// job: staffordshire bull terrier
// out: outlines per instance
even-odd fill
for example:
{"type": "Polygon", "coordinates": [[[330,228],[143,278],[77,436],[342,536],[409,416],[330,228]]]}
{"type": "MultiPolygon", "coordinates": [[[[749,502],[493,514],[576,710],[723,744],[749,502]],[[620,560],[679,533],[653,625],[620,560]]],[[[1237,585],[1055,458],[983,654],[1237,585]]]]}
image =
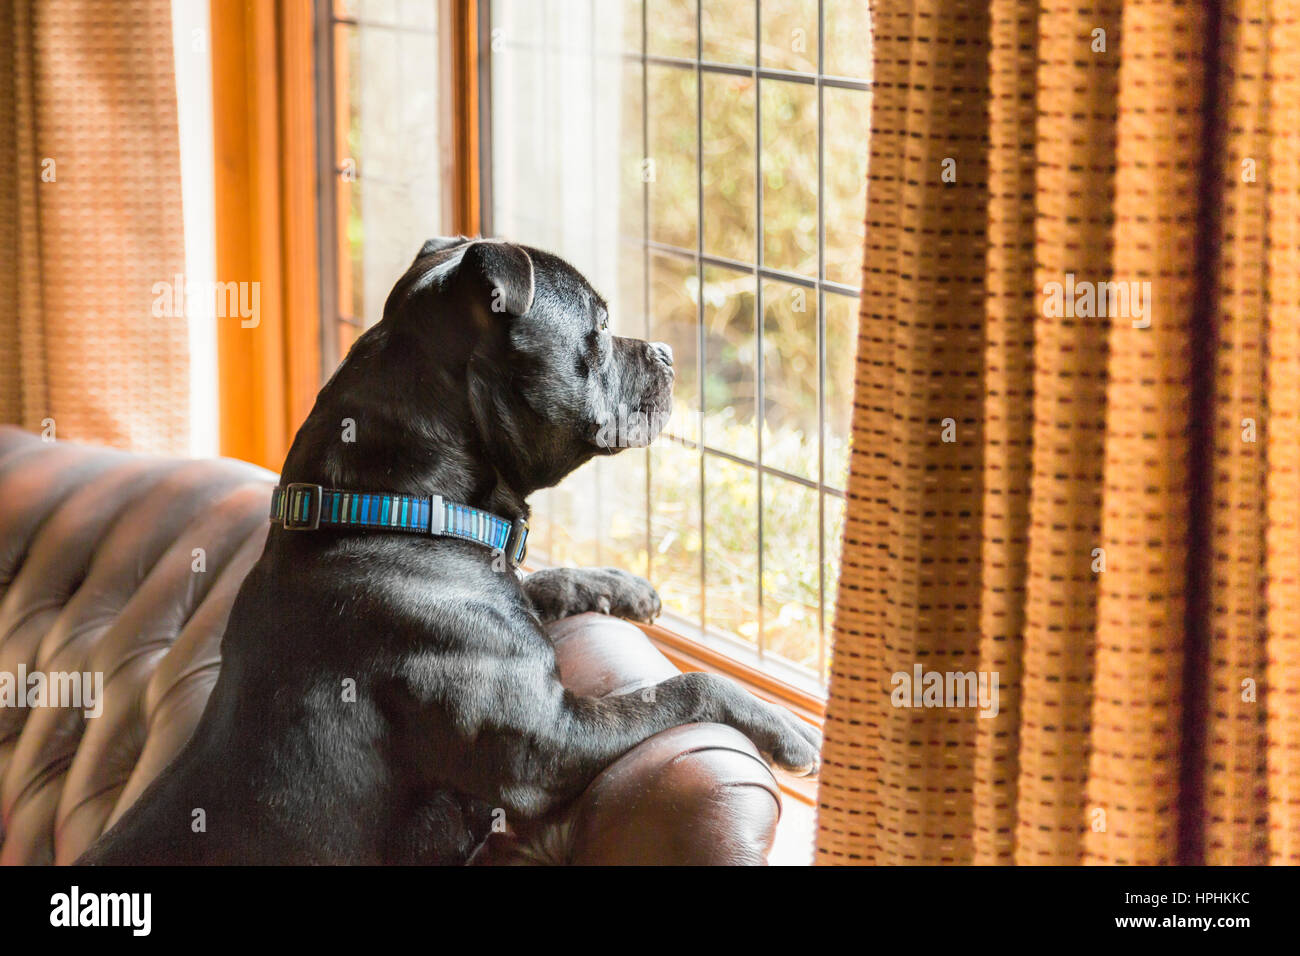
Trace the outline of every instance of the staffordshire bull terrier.
{"type": "Polygon", "coordinates": [[[614,430],[644,446],[654,439],[671,409],[672,351],[665,345],[611,334],[606,303],[577,271],[555,255],[507,242],[456,238],[427,242],[387,299],[382,321],[364,333],[318,396],[285,461],[265,550],[236,597],[223,639],[221,672],[191,740],[129,810],[78,861],[86,864],[465,863],[489,833],[496,807],[522,827],[575,799],[602,769],[651,735],[683,723],[714,720],[739,729],[774,764],[805,775],[816,770],[820,738],[810,726],[716,674],[682,673],[655,686],[654,693],[582,699],[564,689],[543,623],[590,609],[644,621],[659,613],[660,599],[646,580],[616,569],[538,571],[521,580],[513,569],[525,549],[527,498],[596,456],[621,450],[608,440],[611,420],[632,415],[646,427],[614,430]],[[205,833],[191,827],[197,808],[204,810],[205,833]]]}

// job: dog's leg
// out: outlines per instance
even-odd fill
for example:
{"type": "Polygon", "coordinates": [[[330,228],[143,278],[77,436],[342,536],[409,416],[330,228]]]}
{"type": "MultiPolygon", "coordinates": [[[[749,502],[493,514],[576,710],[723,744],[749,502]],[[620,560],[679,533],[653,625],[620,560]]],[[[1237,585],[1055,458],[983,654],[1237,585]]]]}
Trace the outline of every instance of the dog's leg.
{"type": "Polygon", "coordinates": [[[755,697],[730,680],[719,675],[695,672],[678,675],[639,691],[607,698],[570,697],[567,706],[568,744],[580,760],[603,769],[611,755],[616,757],[657,732],[687,723],[714,722],[729,725],[746,735],[767,760],[798,775],[810,775],[818,770],[821,738],[817,730],[785,709],[755,697]]]}
{"type": "Polygon", "coordinates": [[[531,573],[522,582],[523,589],[544,624],[575,614],[593,611],[649,623],[661,612],[661,601],[656,591],[645,579],[617,568],[548,568],[531,573]]]}
{"type": "Polygon", "coordinates": [[[783,709],[754,697],[723,676],[695,672],[677,675],[651,687],[628,694],[603,698],[583,698],[558,689],[545,709],[551,717],[528,727],[498,727],[499,732],[476,742],[476,753],[495,773],[478,781],[481,795],[514,814],[532,819],[575,798],[600,771],[644,740],[664,730],[693,722],[716,722],[730,725],[747,736],[768,761],[800,775],[813,774],[819,766],[820,733],[783,709]]]}

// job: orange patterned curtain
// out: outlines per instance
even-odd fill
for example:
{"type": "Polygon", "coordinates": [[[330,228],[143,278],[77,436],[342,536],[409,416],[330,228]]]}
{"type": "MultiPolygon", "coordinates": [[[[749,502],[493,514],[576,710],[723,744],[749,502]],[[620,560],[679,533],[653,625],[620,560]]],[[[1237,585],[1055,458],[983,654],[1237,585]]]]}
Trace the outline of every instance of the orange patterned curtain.
{"type": "Polygon", "coordinates": [[[1300,9],[1263,0],[991,0],[877,0],[873,6],[875,80],[853,447],[817,834],[820,863],[1136,864],[1300,862],[1300,9]]]}
{"type": "Polygon", "coordinates": [[[169,0],[6,0],[0,4],[0,422],[18,424],[51,437],[87,440],[152,451],[187,452],[189,414],[188,334],[183,301],[184,248],[174,60],[169,0]],[[158,283],[171,293],[160,299],[158,283]]]}

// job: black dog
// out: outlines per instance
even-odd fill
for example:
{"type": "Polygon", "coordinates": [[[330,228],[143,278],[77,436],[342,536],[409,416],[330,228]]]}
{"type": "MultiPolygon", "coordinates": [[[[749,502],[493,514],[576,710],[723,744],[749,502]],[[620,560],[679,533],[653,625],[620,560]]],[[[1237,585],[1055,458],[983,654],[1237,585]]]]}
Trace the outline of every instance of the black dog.
{"type": "MultiPolygon", "coordinates": [[[[464,863],[489,832],[496,807],[523,825],[574,799],[604,767],[661,729],[696,721],[720,721],[741,730],[773,763],[808,774],[818,763],[818,736],[803,722],[714,675],[689,672],[663,681],[652,694],[583,699],[564,690],[542,622],[591,609],[644,620],[659,613],[659,597],[645,580],[614,569],[538,571],[521,582],[499,552],[457,538],[319,528],[306,533],[273,526],[264,552],[238,593],[223,640],[221,673],[192,739],[126,814],[79,861],[85,863],[464,863]]],[[[555,483],[594,456],[615,452],[607,431],[613,417],[635,415],[645,444],[655,436],[670,408],[673,374],[669,347],[609,334],[606,305],[577,271],[554,255],[516,245],[459,238],[428,242],[388,298],[383,321],[362,335],[320,395],[287,456],[281,481],[378,492],[437,495],[513,520],[527,515],[527,495],[555,483]]]]}

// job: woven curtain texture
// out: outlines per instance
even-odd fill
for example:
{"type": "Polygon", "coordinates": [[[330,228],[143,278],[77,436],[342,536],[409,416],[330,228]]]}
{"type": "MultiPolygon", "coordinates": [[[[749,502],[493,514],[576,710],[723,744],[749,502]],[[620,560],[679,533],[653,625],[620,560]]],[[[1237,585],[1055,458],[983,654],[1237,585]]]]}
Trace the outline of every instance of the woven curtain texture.
{"type": "Polygon", "coordinates": [[[1300,862],[1300,13],[1262,0],[1044,0],[993,0],[981,14],[959,0],[880,0],[872,5],[876,64],[853,443],[816,841],[819,863],[1135,864],[1300,862]],[[997,705],[898,695],[899,675],[973,671],[997,685],[997,705]]]}
{"type": "Polygon", "coordinates": [[[175,77],[169,0],[5,0],[0,5],[0,325],[0,420],[65,438],[164,452],[188,450],[188,336],[182,295],[166,297],[155,316],[156,283],[181,291],[175,279],[185,271],[175,77]]]}
{"type": "Polygon", "coordinates": [[[1274,862],[1300,863],[1300,9],[1295,4],[1269,5],[1267,83],[1269,110],[1265,181],[1268,192],[1267,287],[1266,449],[1267,457],[1266,563],[1268,568],[1265,642],[1267,659],[1266,718],[1269,851],[1274,862]]]}

